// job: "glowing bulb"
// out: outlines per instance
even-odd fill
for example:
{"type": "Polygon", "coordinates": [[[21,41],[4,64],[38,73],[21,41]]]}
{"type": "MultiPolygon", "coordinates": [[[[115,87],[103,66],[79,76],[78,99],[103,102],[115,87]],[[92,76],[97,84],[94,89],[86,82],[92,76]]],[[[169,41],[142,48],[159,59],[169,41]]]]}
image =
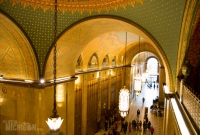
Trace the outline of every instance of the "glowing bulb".
{"type": "Polygon", "coordinates": [[[63,118],[62,121],[60,117],[56,118],[48,118],[48,120],[46,122],[51,130],[58,130],[60,127],[63,121],[63,118]]]}
{"type": "Polygon", "coordinates": [[[46,81],[43,79],[41,79],[40,82],[42,84],[46,81]]]}

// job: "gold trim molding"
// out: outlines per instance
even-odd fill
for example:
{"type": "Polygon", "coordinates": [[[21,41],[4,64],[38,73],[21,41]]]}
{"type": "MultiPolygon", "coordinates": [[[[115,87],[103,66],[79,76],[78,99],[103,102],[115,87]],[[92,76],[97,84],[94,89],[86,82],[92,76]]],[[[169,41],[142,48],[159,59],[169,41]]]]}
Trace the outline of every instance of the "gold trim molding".
{"type": "MultiPolygon", "coordinates": [[[[112,9],[117,11],[119,7],[126,9],[127,6],[129,5],[133,7],[134,7],[136,3],[142,4],[142,5],[144,4],[144,0],[58,0],[58,10],[64,13],[68,11],[72,13],[78,12],[82,14],[83,12],[87,12],[91,14],[93,12],[97,12],[99,13],[104,10],[108,12],[112,9]]],[[[54,11],[54,0],[9,0],[12,5],[14,6],[18,4],[20,4],[25,8],[29,6],[30,6],[35,10],[39,8],[43,9],[44,12],[50,9],[50,10],[54,11]]],[[[0,4],[6,1],[8,0],[0,0],[0,4]]],[[[149,0],[151,1],[153,0],[149,0]]]]}
{"type": "Polygon", "coordinates": [[[187,50],[187,46],[189,42],[188,39],[190,39],[189,35],[190,33],[190,28],[194,12],[196,4],[197,4],[197,0],[188,0],[186,4],[183,18],[182,23],[180,37],[178,49],[178,58],[176,70],[176,77],[177,75],[178,77],[179,71],[184,61],[186,52],[187,50]]]}

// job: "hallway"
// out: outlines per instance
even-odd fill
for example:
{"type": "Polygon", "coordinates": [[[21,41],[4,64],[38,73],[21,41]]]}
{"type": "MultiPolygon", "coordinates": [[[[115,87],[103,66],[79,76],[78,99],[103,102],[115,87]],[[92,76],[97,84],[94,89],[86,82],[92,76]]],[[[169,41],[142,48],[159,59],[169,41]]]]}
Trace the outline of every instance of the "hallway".
{"type": "MultiPolygon", "coordinates": [[[[154,128],[154,135],[163,135],[163,116],[164,116],[163,112],[164,110],[160,111],[162,112],[162,117],[157,117],[156,113],[151,110],[150,111],[150,107],[153,103],[153,99],[154,99],[159,95],[158,91],[159,92],[157,88],[154,89],[153,86],[151,89],[149,88],[145,85],[143,85],[141,94],[138,96],[133,98],[130,105],[130,112],[126,118],[125,117],[125,121],[130,122],[135,119],[136,121],[137,117],[137,110],[140,109],[140,113],[139,120],[141,120],[143,122],[144,117],[144,113],[145,107],[148,107],[148,118],[151,123],[151,124],[154,128]],[[142,100],[143,96],[145,98],[145,102],[143,104],[142,100]]],[[[141,130],[141,131],[132,130],[131,133],[127,131],[126,135],[149,135],[149,133],[150,132],[141,130]]],[[[94,135],[104,135],[105,132],[106,134],[107,135],[108,135],[109,129],[107,132],[103,131],[97,133],[94,135]]],[[[116,131],[120,132],[120,135],[124,135],[124,133],[119,131],[121,130],[121,126],[119,123],[118,130],[116,131]]]]}

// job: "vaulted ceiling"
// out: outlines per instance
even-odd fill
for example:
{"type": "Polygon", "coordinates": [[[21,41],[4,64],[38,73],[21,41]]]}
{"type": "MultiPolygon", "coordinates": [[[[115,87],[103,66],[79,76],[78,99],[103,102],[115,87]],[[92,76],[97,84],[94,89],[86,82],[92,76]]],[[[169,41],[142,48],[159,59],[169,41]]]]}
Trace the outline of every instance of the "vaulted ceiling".
{"type": "MultiPolygon", "coordinates": [[[[65,73],[65,75],[72,75],[76,64],[73,58],[78,59],[79,56],[84,53],[85,59],[89,59],[90,55],[95,52],[100,52],[103,58],[107,53],[112,57],[123,53],[125,41],[125,33],[128,32],[128,37],[129,53],[130,58],[137,53],[138,37],[140,36],[145,46],[143,46],[143,50],[149,50],[157,55],[161,60],[166,62],[169,70],[175,75],[176,70],[177,58],[183,59],[184,56],[177,56],[178,49],[182,43],[186,43],[182,41],[183,37],[188,35],[192,25],[184,23],[187,20],[192,21],[193,16],[199,2],[198,0],[190,1],[183,0],[181,1],[162,1],[140,0],[102,0],[98,1],[94,0],[80,0],[68,1],[58,0],[58,46],[60,50],[59,56],[65,56],[66,60],[62,59],[65,57],[60,57],[60,61],[63,61],[60,71],[65,73]],[[180,35],[185,33],[183,27],[187,30],[185,35],[180,35]],[[67,70],[63,67],[70,67],[67,70]]],[[[0,0],[0,6],[1,12],[17,25],[28,40],[36,56],[35,56],[39,66],[40,75],[51,73],[51,54],[54,37],[54,12],[54,0],[43,0],[39,1],[35,0],[30,1],[18,0],[0,0]]]]}

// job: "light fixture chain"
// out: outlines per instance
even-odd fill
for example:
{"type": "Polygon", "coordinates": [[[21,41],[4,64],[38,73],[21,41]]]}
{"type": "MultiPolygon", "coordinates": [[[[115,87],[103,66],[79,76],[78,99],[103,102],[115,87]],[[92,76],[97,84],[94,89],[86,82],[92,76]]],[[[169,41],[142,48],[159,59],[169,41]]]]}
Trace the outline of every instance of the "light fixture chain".
{"type": "Polygon", "coordinates": [[[54,15],[54,53],[53,62],[54,60],[53,69],[54,67],[53,71],[54,77],[53,76],[54,80],[53,79],[54,83],[53,81],[54,93],[54,105],[53,114],[56,115],[57,114],[56,105],[56,67],[57,69],[56,65],[57,63],[56,59],[57,47],[56,49],[57,45],[56,39],[57,35],[57,0],[55,0],[55,4],[54,15]]]}
{"type": "Polygon", "coordinates": [[[126,52],[127,40],[127,31],[126,33],[126,37],[125,50],[125,68],[124,81],[124,86],[126,86],[126,81],[125,83],[126,75],[126,52]]]}

